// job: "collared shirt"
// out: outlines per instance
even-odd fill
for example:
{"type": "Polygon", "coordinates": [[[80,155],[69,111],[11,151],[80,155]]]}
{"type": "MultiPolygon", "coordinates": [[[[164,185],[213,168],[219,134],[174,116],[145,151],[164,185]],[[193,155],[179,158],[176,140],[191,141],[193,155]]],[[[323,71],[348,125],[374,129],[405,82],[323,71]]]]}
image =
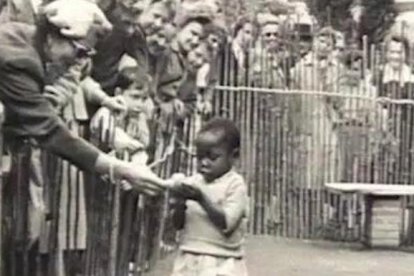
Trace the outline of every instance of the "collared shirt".
{"type": "Polygon", "coordinates": [[[410,68],[408,65],[404,64],[397,69],[386,63],[383,70],[383,74],[382,83],[395,82],[400,84],[400,86],[404,86],[405,83],[410,82],[414,82],[414,78],[410,68]]]}
{"type": "Polygon", "coordinates": [[[227,229],[223,230],[217,228],[209,218],[207,214],[200,204],[195,201],[187,200],[186,221],[183,231],[183,236],[180,248],[182,251],[216,256],[233,257],[242,257],[244,253],[243,248],[248,211],[247,188],[245,183],[243,177],[234,171],[230,171],[211,183],[206,183],[203,177],[198,174],[192,177],[190,181],[193,185],[197,185],[212,201],[223,209],[226,221],[227,229]]]}

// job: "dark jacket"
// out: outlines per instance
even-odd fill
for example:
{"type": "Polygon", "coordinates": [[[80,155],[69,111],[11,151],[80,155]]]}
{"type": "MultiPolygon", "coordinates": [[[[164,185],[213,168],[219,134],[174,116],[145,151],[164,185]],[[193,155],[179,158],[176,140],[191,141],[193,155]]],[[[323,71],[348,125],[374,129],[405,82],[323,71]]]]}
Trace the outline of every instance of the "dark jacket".
{"type": "Polygon", "coordinates": [[[21,23],[7,23],[0,26],[0,101],[5,105],[5,134],[16,141],[29,138],[35,138],[43,148],[73,163],[84,170],[93,170],[99,151],[85,141],[72,135],[57,115],[51,105],[42,94],[45,80],[44,65],[34,45],[35,27],[21,23]]]}
{"type": "MultiPolygon", "coordinates": [[[[148,52],[145,35],[143,30],[138,25],[133,36],[127,36],[119,25],[121,23],[114,23],[114,28],[110,34],[105,38],[98,42],[96,46],[97,53],[93,58],[93,68],[91,76],[101,85],[102,89],[110,95],[113,95],[114,89],[118,86],[119,74],[119,64],[123,55],[127,54],[136,60],[139,66],[145,73],[148,69],[148,52]]],[[[116,9],[113,14],[109,14],[108,17],[112,22],[116,22],[115,17],[117,13],[116,9]]]]}

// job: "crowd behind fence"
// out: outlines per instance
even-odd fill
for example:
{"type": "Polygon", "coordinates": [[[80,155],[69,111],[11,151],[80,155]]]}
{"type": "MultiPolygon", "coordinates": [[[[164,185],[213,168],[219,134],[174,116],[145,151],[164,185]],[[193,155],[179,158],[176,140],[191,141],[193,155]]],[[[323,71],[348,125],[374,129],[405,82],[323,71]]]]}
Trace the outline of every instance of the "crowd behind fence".
{"type": "MultiPolygon", "coordinates": [[[[408,82],[403,86],[393,86],[385,97],[381,95],[383,87],[372,82],[362,82],[370,87],[358,86],[346,94],[339,84],[341,77],[350,73],[343,68],[330,86],[337,90],[322,90],[319,86],[322,79],[314,75],[309,88],[287,86],[283,89],[257,86],[248,81],[242,86],[216,84],[213,96],[213,115],[231,118],[239,125],[242,135],[242,148],[239,169],[246,178],[249,186],[250,204],[250,233],[255,234],[270,234],[280,236],[302,238],[328,238],[351,241],[357,240],[361,237],[364,218],[363,206],[358,195],[348,198],[332,194],[323,187],[325,182],[353,182],[399,184],[411,185],[413,181],[412,119],[413,115],[412,83],[408,82]]],[[[174,247],[176,234],[168,222],[168,195],[155,199],[131,192],[124,192],[112,181],[84,175],[75,168],[55,157],[43,156],[48,160],[46,182],[48,203],[44,228],[48,234],[45,243],[36,247],[41,253],[34,259],[37,263],[38,275],[55,275],[56,271],[65,267],[70,270],[82,264],[87,275],[103,275],[109,271],[114,275],[126,275],[131,268],[139,276],[157,258],[174,247]],[[71,204],[79,204],[79,193],[85,193],[87,206],[81,212],[87,211],[87,238],[84,247],[85,253],[73,254],[69,257],[62,256],[66,251],[61,248],[76,248],[80,219],[84,215],[78,210],[62,214],[62,208],[67,211],[71,204]],[[76,178],[75,186],[61,186],[64,178],[76,178]],[[65,216],[66,223],[60,223],[60,216],[65,216]],[[82,181],[89,184],[81,188],[82,181]]],[[[30,190],[27,185],[28,171],[9,172],[8,177],[16,179],[11,186],[4,186],[3,219],[3,244],[7,250],[6,264],[14,268],[14,275],[33,275],[29,263],[33,261],[30,232],[30,190]]],[[[204,118],[200,113],[195,113],[184,122],[180,132],[173,132],[161,149],[159,161],[154,163],[154,169],[165,178],[178,171],[190,174],[195,171],[194,149],[192,141],[204,118]]],[[[407,245],[412,243],[413,212],[411,198],[407,197],[403,203],[401,236],[407,245]]],[[[102,131],[97,144],[105,149],[109,134],[102,131]]],[[[24,156],[35,150],[28,145],[18,158],[23,162],[27,162],[24,156]]],[[[373,63],[368,67],[372,76],[381,65],[373,63]]],[[[119,152],[119,158],[128,158],[127,154],[119,152]]],[[[31,164],[25,163],[20,166],[28,168],[31,164]]],[[[362,60],[365,64],[368,60],[363,56],[362,60]]]]}
{"type": "MultiPolygon", "coordinates": [[[[277,28],[272,20],[261,32],[259,39],[246,49],[230,41],[213,57],[206,74],[199,70],[200,80],[197,84],[197,102],[189,115],[178,122],[160,122],[159,117],[150,118],[149,166],[165,179],[177,171],[190,175],[196,171],[196,158],[193,140],[204,122],[214,116],[227,117],[236,122],[240,129],[242,140],[240,159],[237,168],[247,180],[250,200],[249,233],[308,239],[325,238],[346,241],[358,241],[363,233],[364,207],[359,196],[346,197],[330,193],[323,185],[328,182],[348,182],[402,184],[411,185],[414,181],[413,121],[414,117],[414,80],[408,51],[400,46],[404,43],[399,38],[391,39],[387,47],[369,46],[364,40],[361,49],[345,49],[333,43],[335,32],[330,29],[304,37],[294,36],[282,42],[277,28]]],[[[3,177],[17,179],[16,183],[5,182],[0,198],[2,249],[3,264],[9,275],[142,275],[167,253],[173,251],[179,235],[172,226],[169,206],[174,203],[168,191],[156,198],[123,188],[124,183],[83,173],[67,162],[43,152],[35,145],[27,143],[14,158],[20,169],[8,172],[3,177]]],[[[98,120],[94,134],[87,119],[73,120],[76,116],[64,112],[63,119],[75,134],[86,138],[103,150],[109,152],[124,160],[131,160],[130,152],[113,150],[115,127],[126,128],[126,124],[117,125],[119,115],[111,114],[98,120]]],[[[412,198],[407,196],[403,201],[401,210],[401,235],[404,245],[412,245],[414,218],[412,198]]]]}
{"type": "MultiPolygon", "coordinates": [[[[299,238],[325,238],[348,241],[355,241],[361,239],[365,208],[359,196],[345,197],[330,193],[323,187],[326,182],[349,182],[403,184],[411,185],[413,181],[413,162],[412,137],[413,103],[411,78],[404,85],[385,83],[379,84],[363,78],[375,75],[382,65],[363,54],[359,60],[361,71],[357,74],[337,61],[334,67],[317,68],[318,62],[312,63],[312,70],[309,80],[303,80],[307,86],[299,87],[294,84],[294,69],[301,73],[310,65],[297,62],[306,68],[290,68],[291,83],[286,82],[285,88],[276,88],[257,85],[251,81],[255,67],[251,67],[242,86],[226,84],[224,79],[215,85],[212,100],[212,115],[230,118],[238,124],[242,135],[242,144],[238,169],[246,177],[249,188],[250,204],[249,230],[251,234],[263,234],[299,238]],[[351,77],[352,89],[346,90],[341,83],[345,76],[351,77]],[[322,80],[330,78],[336,82],[323,86],[322,80]],[[336,75],[323,78],[314,72],[336,75]],[[322,90],[328,86],[333,90],[322,90]],[[358,77],[358,84],[352,77],[358,77]]],[[[11,275],[32,275],[33,253],[38,275],[54,275],[65,266],[70,271],[80,265],[87,275],[126,275],[132,271],[138,276],[145,272],[156,260],[174,248],[177,234],[169,221],[169,197],[167,193],[158,199],[122,189],[113,180],[84,175],[64,161],[46,155],[41,157],[47,160],[45,182],[48,205],[43,228],[47,234],[46,239],[32,252],[29,197],[32,192],[27,185],[28,172],[9,172],[19,174],[20,182],[4,186],[3,217],[3,248],[10,249],[6,263],[15,269],[11,275]],[[87,236],[82,252],[67,252],[79,242],[78,224],[82,215],[76,207],[74,212],[69,204],[80,204],[79,195],[87,197],[86,206],[80,209],[86,210],[87,236]],[[74,186],[61,186],[65,178],[76,178],[74,186]],[[65,216],[66,222],[62,224],[61,216],[65,216]],[[82,181],[89,184],[84,186],[81,192],[82,181]]],[[[175,172],[194,173],[196,169],[195,150],[192,142],[198,130],[206,119],[206,115],[196,112],[184,121],[180,128],[155,141],[157,156],[152,166],[162,177],[169,177],[175,172]]],[[[400,233],[406,246],[412,243],[413,211],[411,197],[403,200],[401,216],[403,223],[400,233]]],[[[100,136],[95,143],[101,148],[107,148],[111,131],[105,128],[111,122],[101,122],[100,136]]],[[[37,150],[28,145],[23,155],[37,150]]],[[[125,152],[117,152],[118,158],[129,158],[125,152]]],[[[269,72],[269,68],[262,64],[262,72],[269,72]]],[[[224,73],[232,70],[224,67],[224,73]]],[[[29,163],[21,167],[30,167],[29,163]]],[[[113,116],[107,120],[115,120],[113,116]]]]}

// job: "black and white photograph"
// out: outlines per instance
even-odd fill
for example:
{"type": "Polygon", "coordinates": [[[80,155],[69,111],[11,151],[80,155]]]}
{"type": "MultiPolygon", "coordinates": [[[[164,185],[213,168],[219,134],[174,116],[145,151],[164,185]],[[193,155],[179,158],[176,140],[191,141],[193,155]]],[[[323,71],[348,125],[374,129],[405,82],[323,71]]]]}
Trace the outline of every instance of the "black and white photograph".
{"type": "Polygon", "coordinates": [[[414,275],[414,0],[0,0],[0,276],[410,276],[414,275]]]}

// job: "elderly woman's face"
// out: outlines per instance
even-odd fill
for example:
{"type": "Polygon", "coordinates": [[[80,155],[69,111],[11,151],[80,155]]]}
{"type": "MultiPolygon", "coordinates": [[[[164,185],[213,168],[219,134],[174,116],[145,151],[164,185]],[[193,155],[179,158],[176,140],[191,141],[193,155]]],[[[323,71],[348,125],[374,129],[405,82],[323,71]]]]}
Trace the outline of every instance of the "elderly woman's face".
{"type": "Polygon", "coordinates": [[[202,36],[203,30],[203,25],[197,22],[193,21],[187,24],[181,29],[177,35],[177,37],[178,43],[180,47],[184,52],[188,53],[199,45],[201,36],[202,36]]]}
{"type": "Polygon", "coordinates": [[[139,18],[139,22],[141,26],[144,30],[147,35],[149,35],[162,29],[165,24],[168,23],[169,18],[168,17],[168,11],[165,5],[161,2],[156,2],[148,7],[141,15],[139,18]]]}
{"type": "Polygon", "coordinates": [[[279,25],[277,24],[267,24],[262,27],[261,32],[261,37],[265,47],[269,50],[277,50],[279,46],[279,39],[280,35],[279,30],[279,25]]]}

